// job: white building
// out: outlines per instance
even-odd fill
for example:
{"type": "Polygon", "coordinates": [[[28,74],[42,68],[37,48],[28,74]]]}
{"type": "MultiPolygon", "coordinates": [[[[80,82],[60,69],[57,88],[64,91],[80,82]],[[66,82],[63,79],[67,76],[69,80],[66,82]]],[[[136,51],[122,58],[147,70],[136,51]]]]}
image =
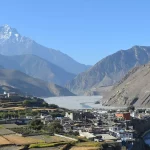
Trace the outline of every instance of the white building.
{"type": "Polygon", "coordinates": [[[66,112],[65,115],[65,117],[70,118],[72,120],[78,120],[82,119],[82,112],[66,112]]]}
{"type": "Polygon", "coordinates": [[[44,121],[49,121],[53,120],[53,117],[51,115],[41,114],[40,118],[46,120],[44,121]]]}
{"type": "Polygon", "coordinates": [[[117,140],[117,138],[115,138],[115,137],[108,134],[97,134],[86,132],[84,132],[80,130],[79,133],[79,135],[88,139],[93,140],[96,142],[98,142],[108,140],[117,140]]]}
{"type": "Polygon", "coordinates": [[[45,116],[44,120],[45,118],[45,121],[52,121],[53,119],[54,118],[50,115],[46,115],[48,116],[45,116]]]}
{"type": "Polygon", "coordinates": [[[87,132],[82,132],[84,131],[79,130],[79,135],[82,137],[84,137],[88,139],[95,140],[93,139],[97,137],[93,135],[95,134],[87,132]]]}
{"type": "Polygon", "coordinates": [[[127,130],[121,129],[118,127],[110,127],[109,130],[110,134],[118,138],[125,140],[129,140],[134,138],[134,130],[127,130]]]}

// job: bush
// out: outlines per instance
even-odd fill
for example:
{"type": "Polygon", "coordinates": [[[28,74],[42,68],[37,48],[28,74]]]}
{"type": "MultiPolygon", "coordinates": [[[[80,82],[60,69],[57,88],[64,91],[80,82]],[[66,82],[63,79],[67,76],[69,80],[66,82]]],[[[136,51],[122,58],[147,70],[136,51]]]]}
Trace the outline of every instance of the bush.
{"type": "Polygon", "coordinates": [[[32,120],[29,125],[29,127],[35,130],[41,130],[43,126],[43,122],[42,124],[41,120],[32,120]]]}
{"type": "Polygon", "coordinates": [[[36,131],[31,129],[27,127],[22,127],[18,128],[12,128],[10,129],[16,133],[24,135],[22,136],[36,135],[42,134],[42,132],[40,131],[36,131]]]}
{"type": "Polygon", "coordinates": [[[49,106],[48,103],[47,104],[44,100],[40,99],[34,99],[32,100],[24,100],[23,102],[23,106],[28,107],[48,107],[49,106]]]}
{"type": "Polygon", "coordinates": [[[81,142],[88,142],[89,140],[83,137],[78,137],[78,141],[81,142]]]}
{"type": "Polygon", "coordinates": [[[61,133],[63,131],[63,127],[62,126],[59,122],[55,121],[51,123],[50,123],[49,127],[47,128],[49,128],[50,132],[55,133],[61,133]]]}
{"type": "Polygon", "coordinates": [[[60,107],[59,106],[54,104],[49,104],[49,108],[55,109],[60,107]]]}

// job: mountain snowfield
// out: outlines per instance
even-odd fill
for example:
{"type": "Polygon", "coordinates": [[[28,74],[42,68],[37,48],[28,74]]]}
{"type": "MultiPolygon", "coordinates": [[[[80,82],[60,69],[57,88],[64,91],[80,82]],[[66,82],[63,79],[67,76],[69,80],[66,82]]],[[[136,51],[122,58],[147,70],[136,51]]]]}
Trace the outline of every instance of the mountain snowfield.
{"type": "Polygon", "coordinates": [[[36,55],[58,66],[71,73],[76,74],[81,73],[91,67],[83,64],[81,64],[79,63],[67,55],[59,51],[52,49],[48,48],[37,43],[33,40],[24,36],[22,36],[15,28],[11,28],[9,25],[5,25],[0,27],[0,54],[5,55],[14,55],[31,54],[36,55]]]}

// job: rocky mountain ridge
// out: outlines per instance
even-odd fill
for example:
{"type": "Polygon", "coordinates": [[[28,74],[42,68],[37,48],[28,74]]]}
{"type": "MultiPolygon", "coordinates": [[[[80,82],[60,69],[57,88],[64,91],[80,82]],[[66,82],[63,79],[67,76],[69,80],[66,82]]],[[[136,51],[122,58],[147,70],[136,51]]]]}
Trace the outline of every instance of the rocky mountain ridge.
{"type": "Polygon", "coordinates": [[[150,63],[148,63],[148,64],[137,67],[136,67],[127,73],[127,74],[118,84],[113,87],[111,92],[110,93],[108,97],[108,94],[105,98],[106,101],[103,103],[106,105],[124,106],[133,105],[140,107],[149,107],[150,105],[150,67],[150,63]]]}
{"type": "Polygon", "coordinates": [[[127,50],[121,50],[113,54],[108,56],[101,60],[88,70],[82,73],[77,76],[65,86],[71,91],[78,94],[84,93],[84,92],[89,90],[92,88],[97,87],[97,88],[105,86],[110,86],[115,84],[121,80],[121,78],[123,78],[129,70],[137,66],[148,63],[150,60],[150,46],[135,46],[127,50]]]}

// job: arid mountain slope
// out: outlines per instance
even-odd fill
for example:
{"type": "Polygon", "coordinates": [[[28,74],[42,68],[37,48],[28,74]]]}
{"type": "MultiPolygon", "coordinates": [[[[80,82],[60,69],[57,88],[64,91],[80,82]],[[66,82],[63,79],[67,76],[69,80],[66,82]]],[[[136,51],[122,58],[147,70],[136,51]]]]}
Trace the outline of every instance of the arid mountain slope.
{"type": "Polygon", "coordinates": [[[43,97],[56,96],[70,96],[75,95],[66,89],[62,87],[55,84],[50,84],[42,80],[31,77],[19,71],[14,70],[0,69],[0,87],[6,87],[6,86],[10,88],[11,87],[15,89],[17,89],[24,93],[26,93],[32,95],[43,97]]]}
{"type": "Polygon", "coordinates": [[[147,64],[139,67],[136,67],[130,71],[128,73],[116,86],[114,86],[110,94],[110,96],[106,97],[106,99],[105,104],[110,105],[121,105],[119,106],[126,105],[133,105],[141,107],[144,106],[149,107],[150,105],[150,63],[147,64]]]}
{"type": "Polygon", "coordinates": [[[0,66],[1,64],[4,68],[9,69],[18,70],[25,73],[30,76],[46,81],[50,83],[52,83],[59,84],[57,85],[63,86],[69,81],[75,77],[75,75],[71,73],[67,72],[63,69],[37,56],[28,54],[29,55],[22,55],[8,56],[0,55],[0,66]]]}
{"type": "Polygon", "coordinates": [[[122,50],[115,53],[103,59],[93,66],[92,68],[85,72],[80,74],[73,79],[73,80],[69,82],[66,86],[69,90],[75,93],[80,93],[84,91],[86,91],[94,87],[109,86],[114,84],[118,82],[122,78],[124,77],[129,70],[137,66],[148,63],[150,60],[150,47],[148,46],[135,46],[127,50],[122,50]]]}

